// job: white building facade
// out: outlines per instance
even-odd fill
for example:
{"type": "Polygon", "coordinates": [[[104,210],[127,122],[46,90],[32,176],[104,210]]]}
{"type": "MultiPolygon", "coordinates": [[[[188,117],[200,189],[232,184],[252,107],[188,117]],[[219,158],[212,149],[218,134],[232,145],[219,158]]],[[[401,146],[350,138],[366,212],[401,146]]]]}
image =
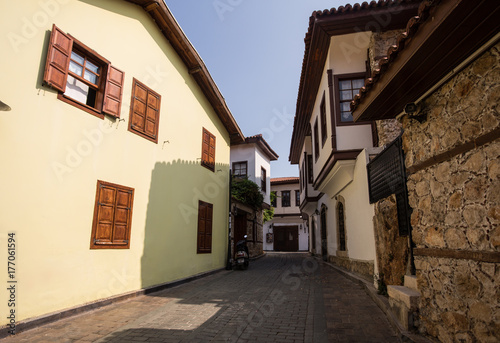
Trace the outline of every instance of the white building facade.
{"type": "Polygon", "coordinates": [[[274,218],[264,224],[264,251],[308,251],[309,243],[309,229],[306,221],[303,220],[299,206],[301,197],[299,181],[299,177],[283,177],[271,179],[271,191],[276,194],[275,202],[270,205],[274,207],[274,218]]]}

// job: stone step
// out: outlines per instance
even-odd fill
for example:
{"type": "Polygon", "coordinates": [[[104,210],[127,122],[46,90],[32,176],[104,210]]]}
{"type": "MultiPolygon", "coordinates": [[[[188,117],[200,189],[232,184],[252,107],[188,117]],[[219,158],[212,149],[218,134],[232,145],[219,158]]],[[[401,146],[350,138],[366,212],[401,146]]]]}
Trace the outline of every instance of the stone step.
{"type": "Polygon", "coordinates": [[[405,275],[404,278],[404,286],[409,288],[413,290],[418,292],[417,277],[414,275],[405,275]]]}
{"type": "Polygon", "coordinates": [[[412,331],[417,330],[416,313],[418,308],[418,304],[420,293],[410,288],[403,286],[388,285],[387,287],[389,298],[389,303],[391,311],[394,314],[401,325],[405,330],[412,331]]]}
{"type": "Polygon", "coordinates": [[[389,297],[397,301],[404,303],[408,309],[416,309],[418,305],[418,300],[420,296],[419,292],[413,289],[404,286],[388,285],[387,288],[389,297]]]}

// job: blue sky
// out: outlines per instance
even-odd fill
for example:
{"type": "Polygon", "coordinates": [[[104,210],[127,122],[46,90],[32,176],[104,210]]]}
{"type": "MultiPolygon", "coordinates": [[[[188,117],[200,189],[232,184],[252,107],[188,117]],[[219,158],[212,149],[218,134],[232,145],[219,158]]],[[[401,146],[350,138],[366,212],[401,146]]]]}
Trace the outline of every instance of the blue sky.
{"type": "Polygon", "coordinates": [[[343,0],[165,0],[172,13],[205,63],[245,136],[249,136],[262,133],[267,141],[280,157],[278,161],[272,162],[270,177],[298,176],[298,167],[289,163],[288,159],[301,69],[304,52],[304,38],[309,22],[309,18],[313,11],[342,6],[350,1],[343,0]]]}

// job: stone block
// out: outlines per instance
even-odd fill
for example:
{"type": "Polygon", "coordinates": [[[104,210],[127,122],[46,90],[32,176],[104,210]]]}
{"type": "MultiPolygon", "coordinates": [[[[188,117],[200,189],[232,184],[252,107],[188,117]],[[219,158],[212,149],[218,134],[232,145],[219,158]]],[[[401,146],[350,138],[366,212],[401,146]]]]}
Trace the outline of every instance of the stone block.
{"type": "Polygon", "coordinates": [[[418,292],[417,276],[415,275],[405,275],[404,278],[404,286],[418,292]]]}
{"type": "Polygon", "coordinates": [[[394,300],[402,303],[409,309],[416,309],[418,305],[418,301],[420,296],[419,292],[404,286],[387,285],[388,293],[389,297],[394,300]]]}

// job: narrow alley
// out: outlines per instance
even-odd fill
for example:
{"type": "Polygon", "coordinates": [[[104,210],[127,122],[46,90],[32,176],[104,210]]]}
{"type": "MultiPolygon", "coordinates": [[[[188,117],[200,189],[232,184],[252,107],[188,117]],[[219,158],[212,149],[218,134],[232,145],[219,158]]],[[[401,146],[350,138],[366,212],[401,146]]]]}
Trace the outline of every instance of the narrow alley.
{"type": "Polygon", "coordinates": [[[385,342],[398,342],[397,336],[384,314],[365,291],[361,285],[350,280],[331,267],[304,253],[270,253],[264,257],[252,262],[248,270],[222,271],[182,285],[110,305],[106,307],[65,319],[0,340],[3,343],[26,342],[34,343],[51,342],[100,342],[104,343],[147,342],[385,342]]]}

